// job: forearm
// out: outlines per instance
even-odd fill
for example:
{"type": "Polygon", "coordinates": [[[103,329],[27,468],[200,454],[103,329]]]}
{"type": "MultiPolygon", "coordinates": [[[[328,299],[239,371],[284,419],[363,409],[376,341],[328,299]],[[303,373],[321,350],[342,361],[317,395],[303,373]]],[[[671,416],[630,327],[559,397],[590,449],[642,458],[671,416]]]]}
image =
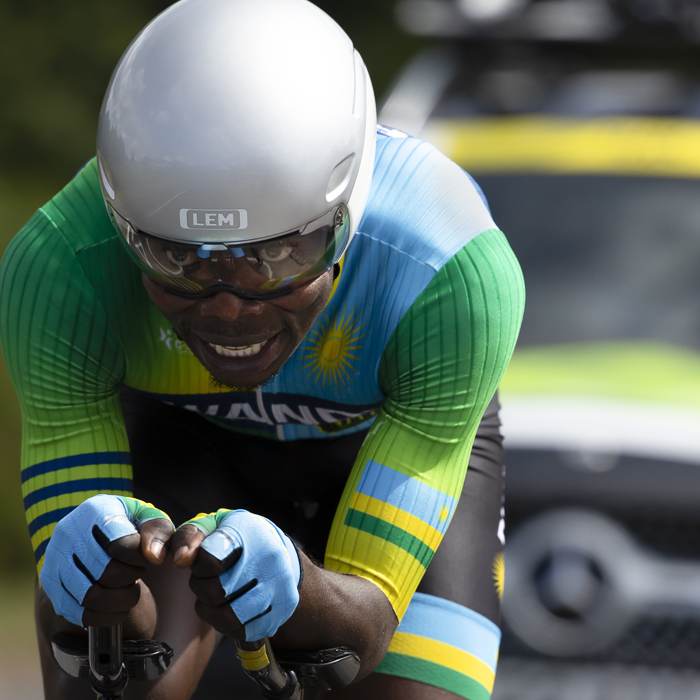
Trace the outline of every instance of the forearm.
{"type": "Polygon", "coordinates": [[[360,656],[361,666],[357,680],[366,676],[377,666],[383,657],[398,624],[397,618],[387,597],[375,584],[358,576],[341,574],[321,568],[300,552],[304,571],[299,604],[291,618],[281,627],[273,639],[276,646],[290,649],[317,650],[338,646],[348,646],[360,656]]]}

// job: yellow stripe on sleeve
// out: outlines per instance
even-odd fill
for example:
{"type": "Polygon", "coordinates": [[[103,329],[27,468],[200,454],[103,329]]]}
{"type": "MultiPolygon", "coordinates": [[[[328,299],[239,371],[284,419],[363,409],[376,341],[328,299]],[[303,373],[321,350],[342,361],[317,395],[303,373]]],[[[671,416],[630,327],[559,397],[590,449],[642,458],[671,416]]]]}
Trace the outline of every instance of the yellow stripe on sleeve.
{"type": "Polygon", "coordinates": [[[431,550],[436,551],[442,539],[443,535],[437,530],[422,520],[401,509],[369,496],[356,492],[350,504],[350,508],[360,511],[379,518],[408,532],[425,543],[431,550]]]}
{"type": "MultiPolygon", "coordinates": [[[[65,494],[42,501],[29,509],[27,512],[27,517],[29,522],[45,512],[57,509],[74,506],[76,507],[89,498],[103,492],[97,491],[85,491],[65,494]],[[51,500],[51,506],[49,509],[46,504],[51,500]]],[[[41,543],[52,535],[57,523],[54,522],[37,530],[34,534],[31,539],[32,546],[35,552],[41,543]]],[[[130,497],[131,493],[127,491],[112,491],[111,494],[114,495],[130,497]]]]}
{"type": "MultiPolygon", "coordinates": [[[[111,478],[132,479],[131,465],[115,464],[110,465],[98,464],[99,465],[74,466],[33,477],[25,481],[22,485],[22,495],[26,496],[36,490],[52,485],[85,479],[104,478],[111,478]]],[[[31,511],[32,506],[27,512],[31,511]]]]}
{"type": "Polygon", "coordinates": [[[396,632],[387,651],[424,660],[441,665],[473,679],[492,692],[495,679],[495,673],[489,666],[475,656],[450,645],[424,637],[408,633],[396,632]]]}

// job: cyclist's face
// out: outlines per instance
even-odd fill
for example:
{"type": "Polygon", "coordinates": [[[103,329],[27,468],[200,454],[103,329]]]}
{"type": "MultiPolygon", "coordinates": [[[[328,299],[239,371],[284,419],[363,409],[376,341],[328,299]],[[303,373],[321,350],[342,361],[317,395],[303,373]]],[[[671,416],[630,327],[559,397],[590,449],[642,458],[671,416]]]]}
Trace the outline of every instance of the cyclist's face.
{"type": "Polygon", "coordinates": [[[227,292],[219,292],[203,299],[191,300],[176,296],[150,277],[142,275],[145,286],[154,304],[168,320],[196,357],[215,379],[231,387],[250,387],[262,384],[281,368],[300,343],[329,299],[333,281],[333,274],[331,269],[314,280],[282,297],[266,301],[245,300],[227,292]]]}

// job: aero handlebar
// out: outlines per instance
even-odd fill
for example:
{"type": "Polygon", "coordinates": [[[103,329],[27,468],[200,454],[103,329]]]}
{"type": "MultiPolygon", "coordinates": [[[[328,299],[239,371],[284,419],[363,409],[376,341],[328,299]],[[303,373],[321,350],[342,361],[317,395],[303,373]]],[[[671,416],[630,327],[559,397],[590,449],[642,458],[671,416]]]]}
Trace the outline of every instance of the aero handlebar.
{"type": "Polygon", "coordinates": [[[154,640],[123,641],[121,624],[109,627],[88,627],[88,638],[60,634],[55,636],[52,641],[53,653],[60,667],[72,677],[89,680],[98,699],[119,700],[128,681],[154,680],[167,670],[173,659],[173,651],[168,645],[154,640]]]}
{"type": "Polygon", "coordinates": [[[348,647],[337,647],[314,652],[279,650],[275,656],[268,638],[257,641],[238,643],[238,654],[245,672],[258,683],[264,696],[270,700],[302,699],[304,688],[333,689],[343,688],[355,679],[360,667],[359,657],[348,647]]]}
{"type": "MultiPolygon", "coordinates": [[[[59,634],[52,641],[53,653],[60,667],[72,677],[89,680],[98,700],[120,700],[128,681],[155,680],[167,670],[173,659],[173,651],[168,645],[154,640],[122,640],[121,624],[110,627],[88,627],[88,638],[59,634]]],[[[253,642],[237,642],[237,652],[244,670],[259,686],[263,696],[269,700],[302,700],[304,688],[334,689],[343,687],[351,682],[359,672],[360,662],[358,657],[349,647],[338,647],[315,652],[279,651],[276,658],[268,638],[253,642]]]]}

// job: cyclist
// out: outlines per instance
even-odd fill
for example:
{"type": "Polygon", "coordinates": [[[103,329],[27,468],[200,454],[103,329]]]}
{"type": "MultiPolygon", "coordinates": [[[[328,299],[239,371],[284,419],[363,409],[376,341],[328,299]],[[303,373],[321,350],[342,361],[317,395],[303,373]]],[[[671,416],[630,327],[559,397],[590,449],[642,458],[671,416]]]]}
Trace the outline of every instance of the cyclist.
{"type": "Polygon", "coordinates": [[[361,656],[359,682],[333,694],[341,697],[488,698],[493,682],[499,640],[498,607],[502,586],[501,453],[495,391],[515,344],[524,302],[520,269],[473,180],[429,145],[377,124],[373,94],[365,66],[342,29],[307,0],[181,0],[152,21],[131,44],[115,70],[102,106],[96,157],[24,227],[5,253],[0,276],[0,329],[4,353],[23,411],[23,493],[41,584],[37,591],[37,622],[46,696],[78,698],[90,689],[61,674],[51,659],[49,641],[54,633],[125,621],[127,635],[155,635],[173,646],[177,661],[156,683],[130,687],[133,697],[190,698],[214,648],[216,632],[250,641],[267,634],[279,648],[316,649],[347,644],[361,656]]]}

